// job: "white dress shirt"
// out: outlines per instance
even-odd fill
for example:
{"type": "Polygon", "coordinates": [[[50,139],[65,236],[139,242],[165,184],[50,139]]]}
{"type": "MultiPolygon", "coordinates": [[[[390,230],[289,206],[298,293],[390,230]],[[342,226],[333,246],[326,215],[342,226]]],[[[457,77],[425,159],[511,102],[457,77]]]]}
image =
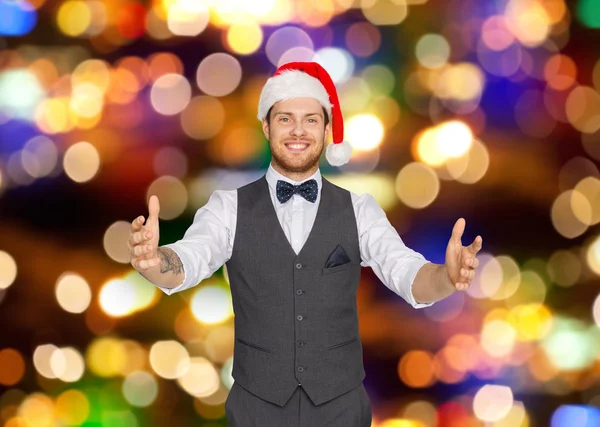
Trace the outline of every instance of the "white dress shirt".
{"type": "MultiPolygon", "coordinates": [[[[235,234],[237,213],[237,189],[233,190],[215,190],[210,197],[208,202],[196,212],[193,222],[179,241],[162,246],[173,249],[182,261],[184,272],[184,281],[175,288],[158,287],[168,295],[194,286],[210,276],[231,258],[235,234]]],[[[361,266],[370,266],[383,284],[410,304],[415,308],[428,307],[434,303],[421,304],[416,302],[412,293],[412,284],[417,273],[421,266],[429,262],[419,253],[407,247],[387,218],[386,214],[373,197],[367,193],[359,196],[351,192],[351,197],[357,223],[361,260],[361,266]]],[[[295,252],[299,253],[309,235],[316,217],[321,195],[322,178],[319,170],[303,181],[296,182],[280,174],[270,164],[266,176],[272,201],[282,228],[295,252]],[[319,191],[315,203],[311,203],[296,193],[285,203],[280,203],[276,196],[276,180],[284,180],[296,185],[313,178],[317,181],[319,191]]]]}

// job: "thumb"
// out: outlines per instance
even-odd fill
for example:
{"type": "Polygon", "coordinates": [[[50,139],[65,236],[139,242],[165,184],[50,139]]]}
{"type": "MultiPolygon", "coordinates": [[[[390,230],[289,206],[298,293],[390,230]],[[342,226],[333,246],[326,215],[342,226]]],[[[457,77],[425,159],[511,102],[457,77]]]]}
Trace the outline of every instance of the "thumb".
{"type": "Polygon", "coordinates": [[[459,218],[456,222],[452,230],[452,240],[461,244],[461,238],[463,234],[465,227],[466,222],[463,218],[459,218]]]}
{"type": "Polygon", "coordinates": [[[149,208],[149,215],[148,220],[154,224],[158,224],[158,217],[160,208],[159,201],[158,197],[156,195],[152,195],[149,200],[148,206],[149,208]]]}

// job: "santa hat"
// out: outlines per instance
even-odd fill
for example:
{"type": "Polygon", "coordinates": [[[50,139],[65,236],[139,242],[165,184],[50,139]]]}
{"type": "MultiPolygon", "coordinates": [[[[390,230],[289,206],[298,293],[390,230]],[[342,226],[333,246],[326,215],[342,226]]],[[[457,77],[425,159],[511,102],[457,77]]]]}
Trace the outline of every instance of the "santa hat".
{"type": "Polygon", "coordinates": [[[279,67],[272,78],[268,79],[261,93],[258,108],[258,119],[262,121],[266,116],[270,108],[277,102],[293,98],[304,97],[315,98],[326,110],[332,126],[332,143],[327,146],[325,155],[328,162],[335,167],[348,163],[352,153],[352,147],[349,142],[343,140],[344,134],[343,120],[336,89],[331,77],[323,67],[315,62],[290,62],[279,67]]]}

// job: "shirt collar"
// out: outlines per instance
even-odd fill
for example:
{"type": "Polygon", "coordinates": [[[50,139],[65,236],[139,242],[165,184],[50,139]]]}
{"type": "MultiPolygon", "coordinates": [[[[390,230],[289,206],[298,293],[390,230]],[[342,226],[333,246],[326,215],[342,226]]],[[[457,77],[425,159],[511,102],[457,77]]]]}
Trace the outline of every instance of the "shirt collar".
{"type": "Polygon", "coordinates": [[[272,191],[276,191],[276,185],[278,180],[283,180],[294,185],[300,184],[311,179],[315,179],[317,183],[319,192],[320,193],[322,185],[322,178],[320,173],[320,169],[317,169],[315,173],[302,181],[294,181],[278,172],[273,168],[272,163],[270,163],[268,169],[266,173],[266,179],[272,191]]]}

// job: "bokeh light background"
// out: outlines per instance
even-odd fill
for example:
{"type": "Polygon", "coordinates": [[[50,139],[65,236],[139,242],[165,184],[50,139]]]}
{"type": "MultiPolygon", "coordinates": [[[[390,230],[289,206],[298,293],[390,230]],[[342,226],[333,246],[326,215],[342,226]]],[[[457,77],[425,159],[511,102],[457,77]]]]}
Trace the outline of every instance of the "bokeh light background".
{"type": "Polygon", "coordinates": [[[147,211],[148,195],[157,194],[161,202],[161,245],[178,240],[214,189],[234,189],[263,175],[271,156],[256,117],[260,89],[279,64],[293,60],[316,60],[329,71],[338,86],[348,139],[355,148],[350,163],[336,169],[322,159],[321,171],[330,181],[360,194],[368,191],[377,199],[408,246],[441,264],[453,224],[460,217],[466,218],[465,245],[480,233],[485,241],[473,287],[424,310],[413,310],[379,281],[370,269],[363,269],[358,301],[368,391],[373,404],[373,427],[591,427],[600,425],[600,55],[600,4],[594,0],[274,0],[68,0],[0,0],[0,424],[8,427],[85,426],[225,426],[224,403],[232,383],[233,317],[227,273],[223,268],[191,290],[166,297],[130,267],[126,245],[129,222],[147,211]]]}

